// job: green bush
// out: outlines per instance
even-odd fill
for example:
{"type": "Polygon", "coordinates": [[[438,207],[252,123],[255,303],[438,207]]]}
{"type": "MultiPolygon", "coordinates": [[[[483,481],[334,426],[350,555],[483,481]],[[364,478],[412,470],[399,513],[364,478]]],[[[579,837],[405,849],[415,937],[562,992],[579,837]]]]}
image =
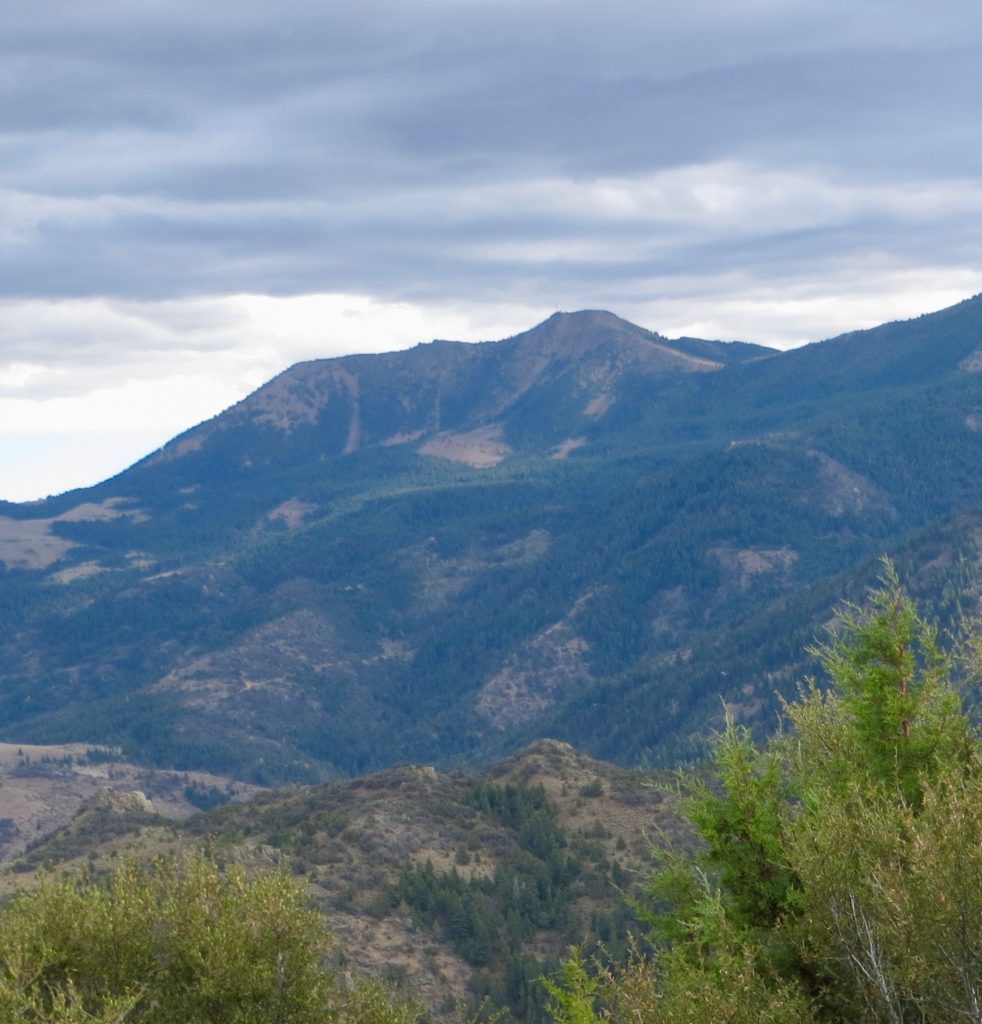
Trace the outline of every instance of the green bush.
{"type": "Polygon", "coordinates": [[[126,863],[103,883],[84,876],[43,883],[38,890],[19,895],[0,912],[0,1021],[36,1021],[48,1024],[291,1024],[324,1024],[328,1021],[379,1022],[383,1024],[407,1024],[415,1015],[411,1007],[391,1005],[376,986],[340,990],[320,964],[329,940],[320,917],[308,906],[305,894],[289,876],[278,872],[249,877],[239,868],[222,869],[198,855],[183,862],[158,861],[148,868],[126,863]]]}

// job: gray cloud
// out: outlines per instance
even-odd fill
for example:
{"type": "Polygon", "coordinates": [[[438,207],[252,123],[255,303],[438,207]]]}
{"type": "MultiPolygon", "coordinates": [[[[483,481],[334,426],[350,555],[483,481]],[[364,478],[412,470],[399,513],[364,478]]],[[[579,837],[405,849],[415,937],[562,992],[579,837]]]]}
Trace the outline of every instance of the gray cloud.
{"type": "Polygon", "coordinates": [[[904,194],[912,186],[958,189],[982,176],[975,130],[982,112],[982,68],[977,59],[982,13],[975,3],[941,3],[928,10],[914,0],[868,0],[864,3],[762,0],[668,4],[374,2],[349,12],[315,3],[93,2],[22,5],[9,16],[0,47],[8,71],[0,84],[0,294],[13,298],[108,296],[154,299],[245,291],[279,294],[334,290],[405,299],[574,301],[602,280],[623,291],[659,275],[733,268],[778,281],[885,250],[901,262],[980,266],[979,238],[965,210],[945,208],[926,221],[880,204],[825,208],[803,224],[790,204],[762,210],[756,224],[641,214],[634,222],[596,205],[590,183],[615,180],[620,188],[677,169],[739,164],[762,176],[775,171],[823,180],[833,189],[904,194]],[[582,189],[581,201],[559,209],[548,200],[550,187],[582,189]]]}

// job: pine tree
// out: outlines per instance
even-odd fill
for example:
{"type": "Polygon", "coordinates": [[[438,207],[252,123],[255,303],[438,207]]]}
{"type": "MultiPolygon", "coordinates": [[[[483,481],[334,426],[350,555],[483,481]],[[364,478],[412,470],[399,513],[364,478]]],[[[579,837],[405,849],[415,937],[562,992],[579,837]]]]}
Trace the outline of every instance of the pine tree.
{"type": "Polygon", "coordinates": [[[554,997],[559,1024],[599,1006],[617,1024],[734,1021],[845,1021],[874,1024],[949,1024],[957,1019],[982,1024],[982,764],[978,739],[950,682],[951,660],[939,647],[936,630],[920,616],[887,561],[880,586],[870,592],[867,608],[845,606],[827,641],[816,647],[831,688],[811,682],[784,708],[788,729],[763,750],[756,748],[748,732],[730,719],[715,745],[710,777],[683,783],[689,794],[681,806],[704,842],[695,859],[677,851],[666,851],[648,889],[651,902],[644,913],[659,953],[653,961],[637,958],[620,972],[607,972],[587,985],[584,965],[573,960],[566,966],[567,1001],[554,997]]]}

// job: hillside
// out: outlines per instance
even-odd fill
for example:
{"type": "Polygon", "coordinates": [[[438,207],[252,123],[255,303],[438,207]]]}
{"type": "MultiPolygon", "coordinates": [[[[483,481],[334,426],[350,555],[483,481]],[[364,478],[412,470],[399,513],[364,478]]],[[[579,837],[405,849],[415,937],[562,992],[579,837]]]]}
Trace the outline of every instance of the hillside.
{"type": "Polygon", "coordinates": [[[440,341],[402,352],[299,363],[220,416],[189,431],[111,481],[39,503],[3,506],[0,526],[0,737],[13,742],[119,745],[130,760],[160,768],[205,770],[261,784],[322,779],[412,761],[449,766],[499,757],[548,734],[620,763],[664,764],[698,750],[724,699],[755,729],[773,727],[776,690],[788,693],[809,666],[801,653],[842,596],[858,595],[888,551],[917,594],[945,622],[976,608],[982,589],[979,549],[982,399],[982,298],[930,315],[781,353],[755,345],[665,338],[600,311],[559,314],[516,338],[474,345],[440,341]]]}
{"type": "Polygon", "coordinates": [[[110,799],[106,794],[140,792],[152,802],[154,814],[168,820],[182,820],[209,806],[247,798],[258,790],[255,786],[202,772],[182,772],[149,768],[122,761],[117,751],[77,744],[52,745],[0,744],[0,860],[11,859],[70,822],[86,802],[110,799]]]}
{"type": "Polygon", "coordinates": [[[438,771],[430,766],[402,766],[354,780],[261,794],[176,823],[164,820],[141,792],[105,793],[89,801],[67,825],[40,839],[0,877],[3,890],[30,885],[38,868],[109,870],[125,858],[186,851],[204,845],[224,863],[239,863],[254,871],[279,866],[305,878],[314,903],[324,915],[336,939],[336,957],[347,972],[379,976],[420,998],[439,1019],[459,1016],[460,1006],[476,1005],[485,994],[523,1020],[541,1020],[545,992],[532,980],[556,965],[573,942],[619,948],[632,917],[621,896],[648,870],[650,838],[657,832],[687,841],[670,786],[647,775],[594,761],[555,741],[542,741],[480,774],[438,771]]]}

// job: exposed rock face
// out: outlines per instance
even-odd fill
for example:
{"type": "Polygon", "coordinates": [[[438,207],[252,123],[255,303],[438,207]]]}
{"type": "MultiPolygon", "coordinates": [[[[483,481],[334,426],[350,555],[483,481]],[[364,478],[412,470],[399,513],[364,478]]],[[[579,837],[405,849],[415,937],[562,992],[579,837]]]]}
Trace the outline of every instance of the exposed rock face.
{"type": "Polygon", "coordinates": [[[156,813],[153,804],[142,791],[119,791],[106,789],[100,792],[90,803],[90,807],[97,810],[117,814],[134,813],[152,815],[156,813]]]}

